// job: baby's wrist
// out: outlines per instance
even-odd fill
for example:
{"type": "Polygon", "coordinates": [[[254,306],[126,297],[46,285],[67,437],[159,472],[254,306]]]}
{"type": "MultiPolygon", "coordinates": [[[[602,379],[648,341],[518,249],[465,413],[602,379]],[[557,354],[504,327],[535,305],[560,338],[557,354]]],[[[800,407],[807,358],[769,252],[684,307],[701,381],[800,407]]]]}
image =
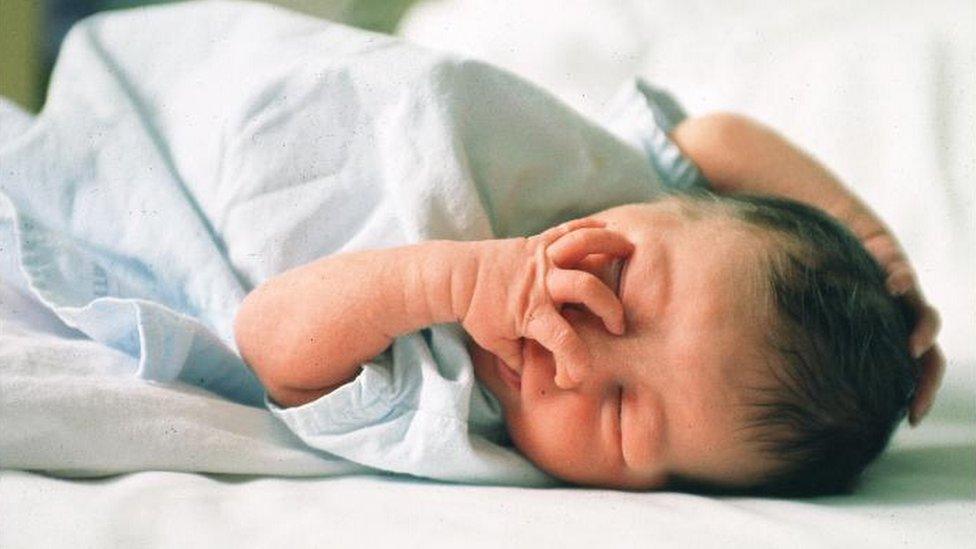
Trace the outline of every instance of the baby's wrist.
{"type": "Polygon", "coordinates": [[[413,305],[407,307],[424,319],[424,324],[433,324],[451,322],[459,322],[464,316],[472,297],[483,247],[480,242],[435,240],[425,242],[415,247],[416,259],[411,262],[413,267],[405,270],[403,277],[404,282],[405,300],[413,301],[413,305]]]}
{"type": "MultiPolygon", "coordinates": [[[[451,321],[464,322],[467,318],[473,303],[478,299],[483,303],[486,295],[491,296],[490,302],[501,295],[499,285],[506,285],[509,281],[508,272],[513,266],[512,250],[521,250],[522,244],[526,239],[520,238],[496,239],[450,243],[454,246],[450,251],[452,262],[451,321]]],[[[505,303],[492,303],[501,307],[505,303]]]]}

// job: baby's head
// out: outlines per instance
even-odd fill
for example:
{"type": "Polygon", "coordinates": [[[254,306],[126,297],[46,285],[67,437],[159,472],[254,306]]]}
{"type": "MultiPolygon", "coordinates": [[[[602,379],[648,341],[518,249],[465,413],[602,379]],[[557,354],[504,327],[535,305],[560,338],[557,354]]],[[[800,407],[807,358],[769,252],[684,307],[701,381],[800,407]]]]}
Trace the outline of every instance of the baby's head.
{"type": "Polygon", "coordinates": [[[528,339],[520,379],[483,349],[474,348],[477,375],[501,402],[512,441],[535,464],[557,477],[579,484],[636,489],[673,488],[715,492],[797,496],[847,491],[867,464],[882,451],[906,410],[914,389],[914,366],[907,343],[912,313],[886,293],[883,272],[851,234],[820,212],[791,201],[759,197],[722,197],[706,194],[612,208],[594,215],[631,240],[636,250],[621,263],[608,256],[590,256],[578,267],[597,275],[622,299],[627,321],[627,334],[616,337],[605,330],[599,318],[579,308],[566,307],[563,312],[587,345],[593,358],[590,373],[571,391],[555,386],[553,355],[528,339]]]}

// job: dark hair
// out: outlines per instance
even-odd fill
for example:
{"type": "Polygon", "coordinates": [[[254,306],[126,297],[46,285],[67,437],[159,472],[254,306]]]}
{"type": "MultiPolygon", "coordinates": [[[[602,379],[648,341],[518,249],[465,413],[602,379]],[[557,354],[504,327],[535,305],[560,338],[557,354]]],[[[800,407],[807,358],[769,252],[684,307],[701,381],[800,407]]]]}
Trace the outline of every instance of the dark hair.
{"type": "Polygon", "coordinates": [[[768,284],[775,305],[774,324],[768,339],[773,358],[769,366],[777,383],[749,389],[747,438],[778,466],[752,486],[733,488],[716,486],[676,476],[669,487],[697,492],[795,497],[850,493],[865,467],[884,450],[914,395],[917,370],[908,348],[908,336],[916,320],[911,307],[887,293],[884,272],[852,233],[825,213],[792,200],[754,195],[715,196],[705,193],[696,199],[727,206],[728,212],[751,228],[758,228],[775,243],[767,255],[768,284]]]}

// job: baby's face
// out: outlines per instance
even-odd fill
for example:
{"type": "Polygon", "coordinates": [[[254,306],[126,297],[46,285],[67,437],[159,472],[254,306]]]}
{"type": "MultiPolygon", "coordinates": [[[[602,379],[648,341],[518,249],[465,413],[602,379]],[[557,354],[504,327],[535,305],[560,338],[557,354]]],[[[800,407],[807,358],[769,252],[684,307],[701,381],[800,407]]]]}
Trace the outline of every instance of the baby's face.
{"type": "Polygon", "coordinates": [[[608,333],[597,316],[575,307],[564,307],[563,313],[587,345],[592,357],[591,371],[576,389],[564,390],[556,386],[553,355],[532,340],[526,340],[521,378],[485,350],[471,343],[477,377],[501,402],[512,441],[531,461],[554,476],[576,483],[621,488],[648,489],[661,487],[671,473],[730,485],[749,482],[767,467],[752,448],[743,442],[743,385],[761,385],[761,349],[767,306],[759,285],[762,242],[737,221],[719,215],[705,214],[677,199],[668,199],[654,203],[620,206],[594,215],[627,237],[636,247],[617,275],[611,258],[591,255],[580,268],[598,275],[619,297],[625,309],[627,331],[622,337],[608,333]]]}

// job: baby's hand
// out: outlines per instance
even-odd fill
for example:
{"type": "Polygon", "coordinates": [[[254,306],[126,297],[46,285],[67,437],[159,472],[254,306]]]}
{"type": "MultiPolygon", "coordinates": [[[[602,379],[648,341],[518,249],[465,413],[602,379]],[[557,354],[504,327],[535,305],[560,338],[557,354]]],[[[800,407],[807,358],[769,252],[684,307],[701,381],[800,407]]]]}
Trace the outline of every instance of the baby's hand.
{"type": "Polygon", "coordinates": [[[559,311],[564,303],[582,304],[601,319],[610,332],[620,335],[625,331],[623,306],[612,290],[592,273],[568,269],[590,254],[603,254],[626,258],[633,250],[633,245],[620,234],[604,228],[604,222],[588,217],[564,223],[533,237],[485,241],[478,254],[478,273],[471,299],[461,321],[464,328],[480,346],[498,356],[513,369],[522,371],[523,338],[531,338],[554,354],[557,372],[555,381],[559,387],[570,388],[580,381],[590,363],[589,353],[583,341],[559,311]]]}

